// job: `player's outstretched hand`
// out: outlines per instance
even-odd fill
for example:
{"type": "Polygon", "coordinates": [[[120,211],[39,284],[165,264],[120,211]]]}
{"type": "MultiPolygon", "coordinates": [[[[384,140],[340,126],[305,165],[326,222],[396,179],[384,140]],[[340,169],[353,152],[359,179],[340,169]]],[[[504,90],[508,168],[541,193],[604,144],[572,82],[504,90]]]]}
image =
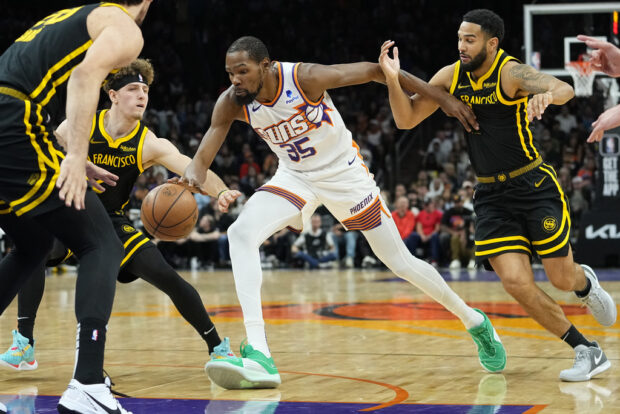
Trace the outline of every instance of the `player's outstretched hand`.
{"type": "Polygon", "coordinates": [[[553,96],[551,92],[547,92],[535,95],[529,100],[527,108],[527,113],[528,121],[531,121],[535,118],[539,120],[541,119],[544,112],[548,105],[552,103],[553,99],[553,96]]]}
{"type": "Polygon", "coordinates": [[[601,71],[610,76],[615,77],[620,77],[620,50],[614,45],[609,42],[600,40],[584,35],[578,35],[577,38],[581,41],[585,42],[589,48],[596,49],[591,53],[590,62],[595,70],[601,71]]]}
{"type": "Polygon", "coordinates": [[[120,178],[116,175],[102,168],[97,166],[91,162],[87,160],[86,167],[86,175],[88,179],[89,184],[96,190],[100,192],[104,192],[105,188],[100,184],[100,181],[112,187],[116,186],[116,181],[120,178]]]}
{"type": "Polygon", "coordinates": [[[241,196],[241,192],[234,190],[227,190],[222,192],[219,196],[218,201],[218,207],[221,212],[228,212],[229,207],[237,198],[241,196]]]}
{"type": "Polygon", "coordinates": [[[393,58],[389,58],[389,51],[392,46],[394,46],[395,42],[390,40],[386,40],[382,45],[379,57],[379,63],[382,70],[387,78],[394,80],[398,79],[400,68],[400,64],[398,52],[398,47],[394,47],[393,52],[393,58]]]}
{"type": "Polygon", "coordinates": [[[206,181],[207,169],[197,165],[195,158],[188,166],[185,171],[182,177],[175,177],[168,180],[168,182],[180,185],[184,187],[190,191],[194,193],[200,193],[204,195],[208,195],[201,186],[206,181]]]}
{"type": "Polygon", "coordinates": [[[448,93],[444,90],[435,86],[435,88],[439,89],[438,94],[443,95],[443,98],[438,103],[443,112],[448,116],[457,118],[461,123],[468,133],[472,131],[472,129],[479,130],[479,125],[473,110],[459,99],[448,93]]]}
{"type": "Polygon", "coordinates": [[[86,159],[75,155],[67,154],[61,163],[59,176],[57,180],[56,186],[60,189],[59,194],[60,199],[64,201],[67,207],[74,206],[77,210],[81,210],[85,208],[84,199],[87,186],[86,174],[85,169],[86,159]]]}
{"type": "Polygon", "coordinates": [[[601,141],[605,131],[615,128],[620,126],[620,105],[616,105],[602,113],[596,121],[592,123],[593,130],[587,140],[588,143],[592,143],[601,141]]]}

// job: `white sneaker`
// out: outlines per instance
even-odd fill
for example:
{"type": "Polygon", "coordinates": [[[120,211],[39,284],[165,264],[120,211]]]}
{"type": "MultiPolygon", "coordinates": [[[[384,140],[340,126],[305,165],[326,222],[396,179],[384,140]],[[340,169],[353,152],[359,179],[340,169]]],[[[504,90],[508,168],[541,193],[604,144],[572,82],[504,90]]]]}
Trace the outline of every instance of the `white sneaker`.
{"type": "Polygon", "coordinates": [[[455,259],[451,261],[449,265],[449,269],[459,269],[461,268],[461,264],[460,260],[456,259],[455,259]]]}
{"type": "Polygon", "coordinates": [[[67,390],[63,393],[57,406],[58,412],[62,414],[72,414],[76,413],[85,414],[133,414],[122,408],[119,402],[113,396],[111,392],[109,383],[105,383],[85,385],[74,379],[72,379],[68,386],[67,390]]]}
{"type": "Polygon", "coordinates": [[[572,368],[561,371],[560,376],[560,380],[571,382],[588,381],[594,376],[599,374],[605,371],[611,367],[611,364],[597,342],[594,342],[596,346],[592,346],[588,347],[584,345],[578,345],[575,349],[576,355],[574,365],[572,368]]]}
{"type": "Polygon", "coordinates": [[[7,414],[7,409],[5,405],[1,403],[0,404],[0,414],[7,414]]]}
{"type": "Polygon", "coordinates": [[[586,277],[590,280],[591,286],[589,294],[580,300],[588,307],[598,323],[604,326],[611,326],[616,322],[617,314],[616,304],[609,294],[601,287],[594,271],[588,265],[580,265],[583,269],[586,277]]]}
{"type": "Polygon", "coordinates": [[[476,261],[473,259],[471,259],[468,264],[467,267],[468,270],[475,270],[476,268],[476,261]]]}
{"type": "Polygon", "coordinates": [[[348,257],[348,255],[345,259],[344,263],[344,267],[347,268],[353,268],[354,266],[354,261],[352,257],[348,257]]]}

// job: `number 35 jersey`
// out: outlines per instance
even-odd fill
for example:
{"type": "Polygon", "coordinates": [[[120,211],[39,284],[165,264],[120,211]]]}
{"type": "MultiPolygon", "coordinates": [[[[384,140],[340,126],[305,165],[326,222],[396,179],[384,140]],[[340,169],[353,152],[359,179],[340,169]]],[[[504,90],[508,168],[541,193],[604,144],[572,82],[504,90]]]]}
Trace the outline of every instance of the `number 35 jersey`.
{"type": "Polygon", "coordinates": [[[317,102],[310,101],[300,87],[297,73],[300,63],[274,62],[278,70],[279,82],[275,99],[268,103],[262,103],[255,100],[243,107],[246,121],[267,143],[279,159],[281,164],[293,171],[313,171],[330,165],[337,160],[349,154],[353,145],[351,133],[346,127],[340,115],[326,91],[317,102]]]}

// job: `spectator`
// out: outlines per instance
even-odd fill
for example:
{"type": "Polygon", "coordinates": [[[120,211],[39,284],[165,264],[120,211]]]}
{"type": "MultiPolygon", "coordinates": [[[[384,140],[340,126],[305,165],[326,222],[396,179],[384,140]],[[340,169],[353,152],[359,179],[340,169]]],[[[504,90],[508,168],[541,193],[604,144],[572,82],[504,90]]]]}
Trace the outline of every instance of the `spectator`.
{"type": "Polygon", "coordinates": [[[416,250],[409,247],[413,241],[418,236],[414,235],[415,227],[415,218],[409,207],[411,206],[408,198],[404,196],[400,196],[395,203],[395,209],[392,213],[392,217],[395,223],[401,237],[407,247],[413,252],[416,250]]]}
{"type": "Polygon", "coordinates": [[[441,221],[441,229],[449,236],[451,257],[450,269],[460,269],[463,263],[468,263],[468,269],[475,269],[473,242],[470,238],[470,225],[472,222],[472,211],[463,207],[463,199],[458,195],[454,195],[452,200],[454,205],[443,214],[441,221]]]}
{"type": "Polygon", "coordinates": [[[206,214],[200,218],[198,225],[187,238],[189,242],[187,255],[192,258],[190,261],[192,269],[210,267],[219,261],[218,248],[218,240],[221,235],[220,231],[214,226],[215,222],[213,216],[206,214]],[[195,257],[198,263],[194,265],[195,257]]]}
{"type": "Polygon", "coordinates": [[[560,108],[560,114],[556,115],[555,119],[559,124],[559,129],[566,134],[569,134],[572,129],[577,127],[577,120],[575,116],[569,112],[569,108],[568,105],[562,105],[560,108]]]}
{"type": "Polygon", "coordinates": [[[412,236],[411,241],[408,247],[413,254],[416,254],[418,247],[429,247],[430,251],[429,260],[434,267],[438,267],[440,258],[440,244],[439,235],[442,213],[435,208],[436,204],[434,200],[430,199],[424,202],[424,208],[416,218],[416,231],[412,236]]]}
{"type": "Polygon", "coordinates": [[[244,162],[241,164],[239,172],[239,178],[242,179],[248,174],[250,167],[253,167],[256,173],[260,173],[261,171],[260,166],[254,160],[254,154],[249,150],[244,151],[244,162]]]}
{"type": "Polygon", "coordinates": [[[464,196],[462,196],[463,200],[463,204],[464,208],[466,208],[472,211],[473,211],[473,203],[474,187],[472,182],[470,181],[464,181],[462,185],[462,188],[465,192],[464,196]]]}
{"type": "Polygon", "coordinates": [[[302,260],[308,264],[311,269],[317,269],[320,264],[332,262],[337,260],[336,249],[331,232],[326,232],[322,230],[322,220],[321,216],[317,214],[313,214],[311,218],[311,229],[301,234],[294,243],[291,249],[294,257],[302,260]]]}
{"type": "Polygon", "coordinates": [[[355,257],[358,235],[357,231],[346,231],[343,225],[339,223],[335,223],[332,228],[332,231],[334,242],[336,249],[336,255],[340,260],[340,253],[344,246],[344,251],[343,266],[346,268],[353,268],[355,263],[355,257]]]}

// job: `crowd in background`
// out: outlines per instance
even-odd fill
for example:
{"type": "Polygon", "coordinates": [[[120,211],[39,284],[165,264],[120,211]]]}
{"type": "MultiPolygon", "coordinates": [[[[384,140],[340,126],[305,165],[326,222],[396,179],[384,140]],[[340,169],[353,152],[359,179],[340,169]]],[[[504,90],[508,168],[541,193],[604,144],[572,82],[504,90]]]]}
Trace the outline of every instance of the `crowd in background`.
{"type": "MultiPolygon", "coordinates": [[[[364,0],[323,2],[273,0],[244,2],[180,0],[173,2],[155,2],[144,26],[145,47],[141,56],[151,59],[156,72],[144,121],[157,136],[168,138],[185,154],[192,157],[209,125],[216,98],[230,84],[224,69],[224,56],[228,45],[239,36],[251,34],[261,38],[267,45],[273,59],[285,61],[308,61],[329,64],[364,60],[376,62],[382,40],[393,38],[400,48],[401,67],[426,80],[441,67],[457,60],[456,31],[464,11],[483,5],[475,1],[464,2],[451,12],[432,6],[431,2],[422,1],[415,7],[404,1],[368,2],[364,0]],[[275,11],[279,17],[273,25],[267,21],[275,11]],[[318,20],[323,23],[320,30],[310,30],[318,20]],[[437,27],[446,27],[449,34],[437,33],[437,27]]],[[[335,104],[359,146],[365,162],[383,190],[382,196],[392,212],[402,238],[412,252],[438,266],[472,266],[473,229],[472,199],[476,182],[467,154],[463,128],[457,121],[438,113],[418,127],[415,134],[397,130],[392,121],[387,92],[383,85],[371,84],[330,91],[335,104]]],[[[219,212],[214,199],[206,196],[196,196],[201,214],[195,230],[186,240],[158,243],[166,258],[177,267],[211,268],[230,266],[226,231],[254,191],[274,175],[279,162],[267,146],[247,125],[236,122],[211,167],[233,189],[238,189],[244,194],[227,214],[219,212]]],[[[603,109],[603,95],[598,89],[592,97],[575,99],[561,107],[549,107],[542,120],[531,123],[543,158],[556,169],[561,184],[570,200],[573,232],[579,232],[579,217],[592,203],[593,187],[597,178],[595,147],[584,143],[590,126],[603,109]]],[[[270,238],[260,250],[264,267],[379,266],[364,238],[347,231],[324,208],[320,208],[302,236],[283,230],[270,238]]],[[[42,3],[39,17],[23,9],[30,6],[0,0],[4,12],[0,19],[4,28],[0,38],[2,49],[48,11],[66,5],[42,3]],[[24,20],[23,15],[32,15],[32,21],[24,20]]],[[[506,19],[506,36],[502,48],[520,58],[522,40],[521,23],[508,17],[521,15],[521,3],[506,2],[495,10],[506,19]]],[[[149,190],[165,181],[170,175],[165,169],[155,166],[138,178],[129,207],[135,213],[149,190]]],[[[553,33],[542,33],[540,39],[548,38],[553,33]]],[[[65,1],[68,6],[83,2],[65,1]]]]}

